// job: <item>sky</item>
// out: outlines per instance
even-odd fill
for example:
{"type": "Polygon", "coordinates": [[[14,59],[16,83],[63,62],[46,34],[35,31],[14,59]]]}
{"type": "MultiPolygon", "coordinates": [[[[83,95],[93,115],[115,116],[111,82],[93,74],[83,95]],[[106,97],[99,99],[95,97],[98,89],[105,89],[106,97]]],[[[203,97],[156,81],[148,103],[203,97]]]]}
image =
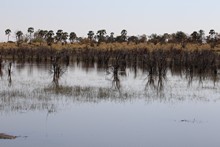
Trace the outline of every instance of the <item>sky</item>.
{"type": "Polygon", "coordinates": [[[4,31],[8,28],[12,30],[11,36],[11,40],[15,39],[15,32],[20,30],[26,35],[28,27],[33,27],[35,31],[39,29],[48,30],[52,30],[55,32],[59,29],[68,32],[75,32],[79,36],[86,37],[89,30],[96,32],[101,29],[105,29],[109,35],[113,31],[116,36],[120,34],[121,30],[125,29],[128,31],[128,35],[140,35],[144,34],[149,35],[153,33],[161,34],[166,33],[174,33],[178,31],[183,31],[190,35],[194,31],[202,29],[208,34],[209,30],[213,28],[216,32],[220,32],[220,21],[219,17],[220,11],[219,7],[220,5],[220,0],[0,0],[0,41],[8,41],[4,31]]]}

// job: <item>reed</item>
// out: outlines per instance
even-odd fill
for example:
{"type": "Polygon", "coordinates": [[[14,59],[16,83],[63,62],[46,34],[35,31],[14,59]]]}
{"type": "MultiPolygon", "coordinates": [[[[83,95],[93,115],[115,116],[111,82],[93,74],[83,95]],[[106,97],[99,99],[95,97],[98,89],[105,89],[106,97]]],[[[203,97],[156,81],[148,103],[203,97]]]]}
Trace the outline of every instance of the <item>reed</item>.
{"type": "MultiPolygon", "coordinates": [[[[62,45],[58,43],[51,46],[50,47],[43,44],[41,45],[33,43],[31,45],[23,44],[18,48],[16,45],[7,43],[1,43],[1,60],[6,59],[17,60],[23,62],[50,62],[54,67],[53,71],[58,78],[61,72],[58,62],[64,63],[68,66],[72,62],[76,61],[77,63],[82,62],[87,68],[97,62],[98,68],[103,68],[107,69],[112,66],[116,76],[118,71],[125,71],[126,67],[129,66],[133,68],[135,73],[137,72],[137,68],[140,68],[147,72],[150,80],[148,83],[154,83],[153,80],[154,78],[150,75],[156,75],[163,78],[166,73],[168,67],[170,68],[172,73],[186,73],[188,78],[194,74],[200,74],[204,79],[208,74],[215,76],[218,72],[219,64],[220,59],[217,46],[215,49],[208,49],[211,47],[207,44],[200,45],[196,44],[186,44],[186,48],[182,48],[181,45],[172,43],[163,44],[141,43],[137,44],[131,43],[130,44],[124,43],[114,43],[100,43],[99,46],[87,44],[74,43],[72,44],[62,45]]],[[[115,81],[118,81],[115,75],[115,81]]]]}

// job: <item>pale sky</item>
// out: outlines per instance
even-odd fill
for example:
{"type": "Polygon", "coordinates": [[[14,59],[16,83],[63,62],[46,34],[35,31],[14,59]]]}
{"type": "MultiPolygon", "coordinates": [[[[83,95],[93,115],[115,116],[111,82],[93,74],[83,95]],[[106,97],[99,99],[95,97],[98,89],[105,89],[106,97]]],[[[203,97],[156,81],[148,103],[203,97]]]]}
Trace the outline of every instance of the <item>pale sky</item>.
{"type": "Polygon", "coordinates": [[[11,38],[13,39],[14,33],[15,31],[20,30],[25,34],[27,33],[27,27],[34,27],[35,31],[39,29],[52,30],[55,32],[59,29],[69,32],[75,32],[79,36],[87,36],[88,31],[92,29],[95,33],[100,29],[106,29],[107,33],[113,32],[117,35],[124,29],[128,30],[128,35],[140,35],[144,34],[149,35],[153,33],[161,34],[166,33],[173,33],[179,31],[183,31],[189,34],[193,32],[202,29],[204,29],[207,35],[210,29],[214,29],[216,32],[220,32],[220,21],[219,17],[220,11],[220,0],[0,0],[0,16],[1,20],[0,27],[0,41],[6,41],[5,30],[8,28],[12,30],[11,38]]]}

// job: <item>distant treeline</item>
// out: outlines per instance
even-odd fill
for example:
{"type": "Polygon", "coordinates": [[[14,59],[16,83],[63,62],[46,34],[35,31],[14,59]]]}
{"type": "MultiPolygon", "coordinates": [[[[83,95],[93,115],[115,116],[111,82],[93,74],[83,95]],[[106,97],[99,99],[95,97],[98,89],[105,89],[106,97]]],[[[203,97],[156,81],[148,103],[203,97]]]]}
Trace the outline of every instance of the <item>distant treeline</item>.
{"type": "MultiPolygon", "coordinates": [[[[16,42],[18,46],[25,42],[28,43],[35,43],[37,42],[41,44],[46,43],[50,46],[53,44],[61,43],[64,45],[68,43],[68,42],[72,44],[74,43],[89,44],[92,46],[96,45],[100,45],[100,43],[122,43],[126,42],[127,44],[134,43],[132,44],[147,43],[153,43],[154,45],[161,44],[171,43],[180,44],[182,48],[186,48],[185,47],[187,43],[200,44],[202,44],[209,43],[211,48],[215,48],[219,43],[220,45],[220,34],[216,33],[212,28],[209,32],[209,35],[206,36],[204,31],[203,30],[195,31],[188,35],[185,33],[181,31],[179,31],[175,33],[170,34],[168,33],[164,33],[163,35],[153,34],[147,37],[146,35],[136,36],[128,36],[127,34],[127,30],[123,29],[120,34],[121,35],[115,36],[114,37],[114,32],[109,33],[108,35],[105,29],[99,30],[95,33],[94,31],[88,31],[87,36],[88,37],[78,37],[76,33],[74,32],[69,32],[71,33],[66,32],[61,29],[57,30],[54,34],[54,30],[40,30],[34,31],[34,27],[29,27],[27,30],[28,33],[25,36],[22,31],[18,31],[15,33],[16,37],[16,42]]],[[[10,42],[10,36],[12,31],[10,29],[6,29],[4,34],[8,36],[8,42],[10,42]]]]}

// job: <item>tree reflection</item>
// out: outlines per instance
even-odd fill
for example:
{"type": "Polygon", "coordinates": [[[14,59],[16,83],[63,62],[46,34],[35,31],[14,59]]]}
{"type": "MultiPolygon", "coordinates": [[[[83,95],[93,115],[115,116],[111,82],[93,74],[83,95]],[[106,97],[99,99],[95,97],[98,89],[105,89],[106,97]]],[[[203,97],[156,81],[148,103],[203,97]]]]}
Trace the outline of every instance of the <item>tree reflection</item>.
{"type": "Polygon", "coordinates": [[[121,87],[121,85],[119,76],[126,76],[126,59],[125,61],[126,56],[124,55],[119,54],[118,56],[117,54],[112,62],[112,65],[106,68],[106,71],[107,75],[112,75],[111,80],[112,78],[112,88],[118,90],[120,93],[121,87]]]}
{"type": "Polygon", "coordinates": [[[149,87],[157,91],[158,92],[162,92],[164,88],[164,80],[166,79],[167,67],[167,63],[166,56],[167,56],[165,52],[161,50],[157,50],[159,51],[152,53],[153,55],[148,58],[147,61],[147,66],[148,74],[147,81],[148,79],[146,86],[145,84],[145,89],[149,89],[147,88],[149,87]],[[156,82],[157,80],[157,84],[156,82]]]}
{"type": "MultiPolygon", "coordinates": [[[[90,81],[83,86],[79,85],[82,83],[73,83],[73,85],[61,84],[60,79],[63,78],[69,81],[68,73],[67,76],[62,75],[66,72],[67,67],[70,63],[63,64],[62,55],[57,54],[52,57],[50,68],[45,65],[42,69],[42,63],[28,65],[30,64],[22,64],[22,68],[17,69],[12,75],[12,65],[11,61],[5,69],[0,68],[0,74],[5,71],[2,81],[10,86],[13,78],[13,81],[17,81],[21,80],[17,73],[21,75],[26,72],[22,70],[26,70],[25,66],[31,66],[34,68],[41,69],[38,71],[46,71],[50,70],[53,85],[49,87],[37,87],[37,84],[32,86],[36,88],[32,91],[28,91],[21,83],[17,82],[16,87],[4,89],[4,85],[0,90],[0,110],[7,111],[9,108],[11,111],[26,110],[34,110],[41,109],[46,110],[50,113],[55,112],[56,103],[67,99],[70,101],[83,103],[88,102],[100,102],[104,100],[109,101],[115,100],[120,102],[125,100],[132,100],[136,98],[145,98],[146,90],[149,95],[148,100],[149,102],[162,97],[157,94],[163,94],[169,98],[162,100],[164,101],[168,101],[173,98],[169,95],[175,94],[175,92],[170,92],[165,90],[175,89],[176,87],[172,85],[170,89],[169,83],[178,85],[181,80],[183,85],[186,82],[190,90],[195,90],[194,82],[205,85],[208,80],[210,85],[213,81],[214,87],[219,80],[219,59],[211,54],[207,54],[208,58],[205,57],[205,53],[182,54],[182,51],[179,51],[178,56],[173,55],[171,56],[165,52],[160,50],[156,50],[158,51],[146,52],[144,57],[141,57],[142,52],[136,55],[130,54],[129,56],[125,53],[121,54],[115,53],[108,56],[104,53],[96,55],[100,63],[94,62],[97,59],[91,58],[86,61],[86,67],[80,62],[83,66],[78,69],[90,76],[90,70],[84,70],[86,69],[95,68],[94,65],[99,66],[96,72],[102,72],[101,74],[93,75],[92,76],[103,76],[104,70],[109,78],[111,86],[95,85],[90,86],[90,81]],[[123,80],[123,87],[122,84],[122,76],[126,76],[125,79],[138,81],[139,75],[138,71],[142,71],[146,77],[144,83],[140,83],[136,86],[128,82],[126,87],[123,80]],[[125,71],[134,71],[129,74],[125,71]],[[165,79],[169,79],[168,83],[165,79]],[[134,89],[126,89],[127,87],[134,89]],[[14,88],[18,88],[15,91],[14,88]]],[[[104,81],[103,77],[98,79],[104,81]]],[[[40,79],[33,79],[34,82],[40,79]]],[[[96,82],[95,80],[91,82],[96,82]]]]}
{"type": "Polygon", "coordinates": [[[8,82],[9,88],[12,84],[12,80],[11,75],[12,69],[11,71],[12,63],[13,62],[9,62],[8,69],[8,82]]]}
{"type": "Polygon", "coordinates": [[[106,71],[107,75],[111,75],[112,77],[109,79],[112,80],[112,88],[118,90],[120,93],[121,83],[120,85],[119,72],[119,66],[117,65],[113,66],[110,66],[106,71]]]}
{"type": "Polygon", "coordinates": [[[3,69],[2,61],[3,63],[1,56],[0,58],[0,77],[4,76],[3,75],[3,74],[2,67],[3,69]]]}
{"type": "Polygon", "coordinates": [[[55,56],[53,59],[52,63],[52,67],[50,71],[51,74],[52,72],[53,76],[53,81],[52,79],[53,84],[57,87],[59,87],[59,80],[61,76],[65,73],[67,68],[63,66],[62,65],[60,61],[60,57],[59,56],[55,56]]]}

